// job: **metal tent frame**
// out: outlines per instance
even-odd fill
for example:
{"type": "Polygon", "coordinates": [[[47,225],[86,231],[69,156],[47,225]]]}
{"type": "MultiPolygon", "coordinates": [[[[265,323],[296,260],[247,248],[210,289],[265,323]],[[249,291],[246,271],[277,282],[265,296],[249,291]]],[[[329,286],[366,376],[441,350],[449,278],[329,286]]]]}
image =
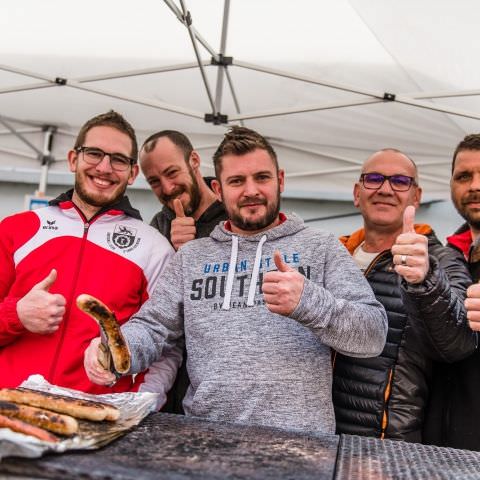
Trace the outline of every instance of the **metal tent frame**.
{"type": "MultiPolygon", "coordinates": [[[[184,26],[192,45],[196,61],[188,63],[73,78],[51,77],[35,72],[6,65],[0,65],[0,70],[24,76],[39,81],[35,83],[8,86],[0,89],[0,95],[46,88],[71,88],[151,108],[178,114],[217,125],[240,123],[255,119],[285,116],[308,112],[313,112],[395,102],[415,108],[424,109],[465,118],[480,120],[480,113],[440,105],[437,101],[444,98],[480,96],[480,90],[450,91],[411,93],[402,93],[378,91],[293,73],[246,62],[227,56],[227,45],[230,5],[230,0],[225,0],[219,50],[214,50],[195,28],[185,0],[180,0],[180,8],[171,0],[164,0],[165,4],[184,26]],[[358,95],[359,99],[346,102],[314,103],[297,107],[260,111],[242,112],[240,102],[229,70],[234,67],[262,73],[296,81],[343,91],[358,95]],[[206,113],[136,95],[121,94],[115,91],[94,86],[95,82],[191,69],[200,69],[204,91],[208,99],[211,111],[206,113]],[[222,103],[227,86],[235,107],[235,112],[222,112],[222,103]],[[216,82],[215,89],[210,86],[206,73],[207,69],[216,68],[216,82]],[[212,57],[208,60],[201,58],[200,46],[212,57]]],[[[39,125],[0,115],[0,123],[5,128],[0,135],[13,134],[29,148],[28,152],[0,147],[0,151],[11,155],[37,159],[41,166],[41,175],[38,188],[41,193],[46,189],[49,168],[56,160],[52,153],[52,144],[57,135],[71,135],[71,133],[54,125],[39,125]],[[44,140],[42,148],[33,144],[26,135],[33,132],[43,132],[44,140]]],[[[340,162],[346,166],[287,173],[287,177],[298,178],[332,174],[357,170],[361,162],[355,159],[303,147],[277,139],[271,139],[274,145],[303,152],[316,157],[329,158],[340,162]]],[[[431,174],[423,174],[424,178],[441,185],[448,185],[448,180],[431,174]]]]}

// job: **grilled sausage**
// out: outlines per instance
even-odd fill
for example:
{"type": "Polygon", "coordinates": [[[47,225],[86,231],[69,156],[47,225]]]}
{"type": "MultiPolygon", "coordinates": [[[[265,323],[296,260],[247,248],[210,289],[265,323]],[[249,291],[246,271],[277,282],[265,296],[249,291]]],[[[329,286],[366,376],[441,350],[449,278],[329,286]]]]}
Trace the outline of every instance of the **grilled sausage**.
{"type": "MultiPolygon", "coordinates": [[[[114,314],[107,306],[97,299],[87,294],[83,294],[78,296],[76,301],[78,308],[93,318],[99,325],[106,339],[108,348],[113,364],[113,372],[120,375],[128,373],[130,369],[130,352],[121,331],[120,327],[114,314]]],[[[109,369],[107,365],[103,364],[104,368],[109,369]]]]}
{"type": "Polygon", "coordinates": [[[105,403],[81,399],[55,394],[23,388],[11,389],[0,389],[0,400],[8,401],[47,409],[55,412],[67,414],[77,418],[95,421],[100,421],[105,420],[114,421],[119,418],[120,412],[115,406],[105,403]]]}
{"type": "Polygon", "coordinates": [[[14,431],[35,437],[41,440],[49,442],[58,442],[59,440],[56,436],[47,431],[17,419],[13,419],[0,414],[0,428],[8,428],[14,431]]]}
{"type": "Polygon", "coordinates": [[[72,417],[31,406],[4,401],[0,401],[0,414],[11,418],[15,418],[28,423],[52,432],[63,435],[68,436],[75,434],[78,430],[78,422],[72,417]]]}

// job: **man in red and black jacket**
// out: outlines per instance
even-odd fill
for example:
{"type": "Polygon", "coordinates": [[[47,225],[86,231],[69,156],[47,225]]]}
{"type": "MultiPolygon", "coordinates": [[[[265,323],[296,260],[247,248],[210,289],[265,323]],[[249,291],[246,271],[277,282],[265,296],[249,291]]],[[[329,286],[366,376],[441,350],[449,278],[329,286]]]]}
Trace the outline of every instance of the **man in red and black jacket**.
{"type": "MultiPolygon", "coordinates": [[[[480,451],[480,353],[478,348],[472,355],[463,360],[450,365],[437,365],[435,372],[434,382],[426,418],[424,437],[427,443],[443,446],[480,451]]],[[[467,135],[459,144],[454,152],[452,166],[451,191],[452,200],[457,210],[467,222],[454,234],[447,238],[448,246],[462,253],[468,264],[473,283],[480,281],[480,134],[467,135]]],[[[474,330],[480,330],[480,314],[478,285],[472,285],[468,290],[466,304],[470,326],[474,330]]]]}
{"type": "Polygon", "coordinates": [[[75,301],[78,295],[86,293],[97,297],[114,311],[120,323],[126,322],[149,297],[159,276],[173,254],[173,249],[162,235],[142,221],[138,211],[132,208],[125,194],[127,186],[132,184],[138,173],[136,136],[131,125],[118,113],[112,111],[89,120],[80,130],[75,144],[68,154],[69,168],[75,175],[75,187],[51,202],[47,207],[6,217],[0,224],[0,387],[16,387],[31,374],[40,374],[51,383],[92,393],[118,392],[132,390],[159,390],[164,401],[166,392],[173,382],[181,357],[180,351],[173,351],[145,374],[120,379],[112,388],[96,386],[89,381],[83,368],[83,352],[93,338],[99,335],[98,324],[77,308],[75,301]]]}

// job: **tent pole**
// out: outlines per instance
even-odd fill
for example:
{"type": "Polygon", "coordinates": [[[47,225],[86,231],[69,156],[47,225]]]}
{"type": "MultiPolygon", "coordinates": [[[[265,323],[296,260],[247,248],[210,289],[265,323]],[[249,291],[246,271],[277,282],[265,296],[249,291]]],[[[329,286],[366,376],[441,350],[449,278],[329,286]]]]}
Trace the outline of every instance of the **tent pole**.
{"type": "Polygon", "coordinates": [[[380,98],[384,98],[384,92],[362,89],[354,86],[320,80],[304,75],[300,75],[285,71],[261,66],[256,64],[240,61],[234,59],[234,65],[243,68],[282,77],[322,86],[328,87],[345,91],[358,94],[367,95],[371,97],[380,98]]]}
{"type": "Polygon", "coordinates": [[[203,114],[198,112],[181,107],[171,105],[161,102],[134,96],[130,96],[124,95],[111,91],[93,87],[82,84],[72,80],[68,80],[65,86],[109,97],[118,99],[137,104],[184,115],[195,118],[202,119],[204,118],[203,114]]]}
{"type": "Polygon", "coordinates": [[[33,160],[37,160],[38,156],[28,152],[16,150],[11,149],[3,147],[0,147],[0,152],[15,156],[27,158],[33,160]]]}
{"type": "Polygon", "coordinates": [[[0,123],[6,127],[4,128],[6,128],[21,141],[30,147],[33,151],[37,153],[38,157],[42,155],[42,152],[34,145],[21,134],[17,131],[6,121],[4,117],[0,115],[0,123]]]}
{"type": "Polygon", "coordinates": [[[282,109],[260,112],[245,113],[238,115],[232,116],[228,119],[231,121],[260,118],[265,118],[284,115],[309,112],[342,108],[363,105],[379,103],[383,103],[384,99],[372,98],[368,98],[363,100],[344,102],[327,104],[317,105],[313,105],[302,107],[296,107],[289,109],[282,109]]]}
{"type": "MultiPolygon", "coordinates": [[[[155,67],[147,69],[143,69],[118,72],[75,78],[72,80],[80,83],[84,83],[116,79],[136,76],[140,76],[189,69],[198,67],[198,63],[194,62],[184,64],[180,64],[161,67],[155,67]]],[[[18,85],[10,87],[0,88],[0,94],[32,90],[57,86],[53,79],[46,82],[36,83],[34,84],[18,85]]],[[[210,61],[204,61],[202,62],[204,66],[210,65],[210,61]]],[[[22,72],[21,74],[26,74],[22,72]]]]}
{"type": "Polygon", "coordinates": [[[48,177],[48,173],[49,167],[53,159],[52,154],[51,156],[54,134],[56,131],[56,127],[52,126],[46,126],[44,130],[45,131],[43,152],[42,159],[42,164],[41,168],[40,175],[39,185],[37,193],[40,196],[44,196],[46,192],[48,177]]]}
{"type": "Polygon", "coordinates": [[[184,0],[180,0],[181,6],[182,6],[184,22],[187,28],[192,44],[201,74],[211,108],[213,113],[216,114],[215,106],[211,92],[201,58],[198,49],[195,36],[192,27],[192,21],[190,13],[186,8],[184,0]]]}
{"type": "MultiPolygon", "coordinates": [[[[77,78],[75,80],[81,83],[99,81],[123,78],[135,76],[140,76],[161,73],[190,69],[198,67],[198,63],[194,62],[171,65],[166,66],[149,68],[111,73],[77,78]]],[[[202,62],[205,66],[210,64],[210,62],[206,60],[202,62]]]]}
{"type": "MultiPolygon", "coordinates": [[[[219,53],[220,59],[225,55],[227,34],[228,30],[228,21],[230,4],[230,0],[225,0],[224,7],[222,29],[220,49],[219,53]]],[[[228,68],[224,65],[219,64],[217,72],[216,97],[215,102],[215,113],[221,111],[221,107],[223,86],[224,73],[228,68]]]]}
{"type": "MultiPolygon", "coordinates": [[[[228,83],[235,107],[237,114],[241,114],[241,111],[239,103],[234,89],[232,80],[228,68],[225,68],[225,72],[228,83]]],[[[241,120],[240,121],[241,126],[244,126],[244,122],[245,121],[241,120]]]]}
{"type": "MultiPolygon", "coordinates": [[[[42,130],[39,128],[28,128],[30,129],[24,128],[26,129],[16,129],[17,133],[23,134],[38,133],[42,130]]],[[[0,130],[0,136],[3,135],[11,135],[11,132],[7,130],[0,130]]]]}
{"type": "MultiPolygon", "coordinates": [[[[214,50],[198,32],[193,26],[191,31],[200,44],[210,53],[210,55],[217,59],[217,55],[214,50]]],[[[186,19],[182,13],[174,3],[170,0],[163,0],[167,5],[176,16],[179,21],[186,25],[186,19]]]]}

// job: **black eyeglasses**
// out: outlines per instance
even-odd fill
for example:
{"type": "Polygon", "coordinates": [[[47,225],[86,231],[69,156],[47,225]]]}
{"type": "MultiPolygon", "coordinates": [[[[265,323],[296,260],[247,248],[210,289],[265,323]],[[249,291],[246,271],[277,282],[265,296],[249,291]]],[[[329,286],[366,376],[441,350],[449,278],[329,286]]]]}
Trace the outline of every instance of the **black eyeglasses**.
{"type": "Polygon", "coordinates": [[[379,190],[387,179],[393,191],[408,191],[412,185],[416,185],[415,179],[410,176],[398,174],[388,176],[378,173],[361,173],[360,180],[365,188],[375,190],[379,190]]]}
{"type": "Polygon", "coordinates": [[[82,152],[84,161],[90,165],[97,165],[103,161],[104,157],[108,155],[110,159],[110,164],[113,170],[118,171],[126,171],[128,168],[136,163],[134,159],[120,153],[108,153],[97,147],[91,147],[84,146],[75,148],[76,153],[82,152]]]}

